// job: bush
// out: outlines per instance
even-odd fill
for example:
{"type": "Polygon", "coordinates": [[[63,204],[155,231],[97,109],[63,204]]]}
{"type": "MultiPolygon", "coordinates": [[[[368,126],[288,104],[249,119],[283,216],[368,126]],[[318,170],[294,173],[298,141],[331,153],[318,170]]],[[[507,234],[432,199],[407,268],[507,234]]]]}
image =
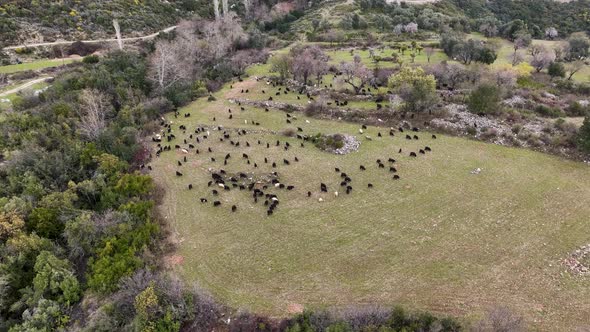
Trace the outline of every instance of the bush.
{"type": "Polygon", "coordinates": [[[577,145],[579,149],[587,153],[590,153],[590,115],[587,115],[584,121],[582,126],[579,130],[577,138],[577,145]]]}
{"type": "Polygon", "coordinates": [[[496,113],[500,110],[501,92],[499,87],[495,85],[487,83],[484,83],[477,87],[470,95],[467,103],[469,111],[476,114],[492,114],[496,113]]]}
{"type": "Polygon", "coordinates": [[[562,111],[559,109],[555,107],[551,107],[541,104],[540,104],[536,106],[534,111],[538,114],[542,116],[547,117],[556,118],[564,115],[562,111]]]}
{"type": "Polygon", "coordinates": [[[566,72],[565,68],[563,64],[559,62],[552,62],[548,67],[548,74],[552,77],[557,77],[564,78],[566,74],[566,72]]]}
{"type": "Polygon", "coordinates": [[[95,64],[99,62],[100,60],[98,56],[96,55],[89,55],[85,57],[84,57],[82,62],[86,64],[95,64]]]}
{"type": "Polygon", "coordinates": [[[576,117],[588,115],[590,111],[590,106],[583,106],[578,102],[576,101],[572,103],[565,109],[566,115],[576,117]]]}
{"type": "Polygon", "coordinates": [[[329,135],[323,135],[318,133],[310,139],[315,145],[319,149],[327,151],[336,150],[342,148],[344,145],[344,136],[339,134],[329,135]]]}

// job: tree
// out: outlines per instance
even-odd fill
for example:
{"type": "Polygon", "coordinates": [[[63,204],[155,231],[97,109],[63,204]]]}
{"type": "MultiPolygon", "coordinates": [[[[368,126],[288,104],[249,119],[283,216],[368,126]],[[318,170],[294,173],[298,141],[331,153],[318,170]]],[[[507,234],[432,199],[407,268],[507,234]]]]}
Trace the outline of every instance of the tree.
{"type": "Polygon", "coordinates": [[[404,67],[397,73],[389,78],[388,86],[396,91],[404,101],[406,110],[419,112],[424,111],[434,105],[438,101],[438,97],[436,93],[436,81],[433,75],[426,74],[422,68],[418,67],[419,68],[404,67]]]}
{"type": "Polygon", "coordinates": [[[501,97],[501,93],[500,88],[496,85],[491,84],[487,83],[482,83],[484,84],[479,85],[476,89],[472,91],[468,99],[467,105],[469,110],[473,113],[478,114],[492,114],[497,112],[500,108],[501,97]]]}
{"type": "Polygon", "coordinates": [[[321,78],[321,76],[327,72],[328,66],[327,67],[328,56],[317,46],[297,46],[292,48],[290,53],[291,59],[291,71],[296,79],[300,78],[303,84],[307,84],[309,77],[316,76],[318,83],[321,78]]]}
{"type": "Polygon", "coordinates": [[[526,30],[522,30],[515,33],[514,38],[513,48],[514,50],[512,64],[514,66],[518,64],[518,56],[517,51],[520,49],[528,47],[531,43],[532,41],[532,37],[526,30]]]}
{"type": "Polygon", "coordinates": [[[572,34],[568,40],[567,51],[567,58],[569,61],[582,60],[588,57],[590,53],[590,39],[583,33],[576,33],[572,34]]]}
{"type": "Polygon", "coordinates": [[[558,37],[558,32],[556,28],[554,27],[547,27],[545,31],[545,35],[548,39],[552,40],[558,37]]]}
{"type": "Polygon", "coordinates": [[[499,22],[495,17],[491,16],[486,16],[486,17],[478,21],[479,25],[479,31],[485,36],[489,38],[492,37],[496,36],[498,33],[498,28],[499,22]]]}
{"type": "Polygon", "coordinates": [[[418,24],[414,22],[411,22],[404,26],[404,30],[405,32],[410,34],[414,34],[418,32],[418,24]]]}
{"type": "Polygon", "coordinates": [[[48,251],[42,251],[37,258],[34,269],[36,274],[33,281],[34,297],[34,303],[42,298],[49,299],[68,306],[78,301],[80,297],[80,287],[78,281],[72,271],[70,264],[67,260],[58,258],[48,251]]]}
{"type": "Polygon", "coordinates": [[[583,124],[579,130],[578,135],[578,145],[579,149],[587,153],[590,153],[590,114],[588,114],[585,118],[583,124]]]}
{"type": "Polygon", "coordinates": [[[162,39],[156,43],[156,50],[149,59],[150,65],[150,72],[149,77],[156,85],[159,91],[163,92],[170,87],[176,84],[191,78],[192,70],[192,57],[191,46],[180,39],[172,41],[162,39]]]}
{"type": "Polygon", "coordinates": [[[530,64],[535,68],[536,72],[539,72],[548,66],[555,61],[556,57],[554,52],[543,45],[532,45],[530,49],[532,58],[530,64]]]}
{"type": "Polygon", "coordinates": [[[566,67],[568,74],[567,80],[571,80],[574,75],[586,66],[585,62],[581,60],[577,60],[566,64],[566,67]]]}
{"type": "Polygon", "coordinates": [[[106,128],[107,125],[106,120],[107,116],[111,113],[111,106],[106,95],[97,90],[86,89],[81,92],[79,97],[81,106],[79,112],[80,119],[79,128],[80,131],[83,136],[92,141],[96,141],[106,128]]]}
{"type": "Polygon", "coordinates": [[[554,77],[559,77],[563,78],[566,74],[566,70],[564,65],[560,62],[552,62],[548,67],[548,73],[551,77],[556,78],[554,77]]]}
{"type": "Polygon", "coordinates": [[[374,79],[373,72],[366,67],[362,62],[360,56],[356,55],[355,56],[352,62],[342,62],[340,65],[341,77],[341,81],[351,86],[356,94],[359,94],[362,89],[374,79]]]}
{"type": "Polygon", "coordinates": [[[280,80],[283,81],[288,77],[290,73],[291,63],[291,58],[285,54],[280,55],[275,55],[270,59],[271,67],[270,71],[279,74],[280,80]]]}

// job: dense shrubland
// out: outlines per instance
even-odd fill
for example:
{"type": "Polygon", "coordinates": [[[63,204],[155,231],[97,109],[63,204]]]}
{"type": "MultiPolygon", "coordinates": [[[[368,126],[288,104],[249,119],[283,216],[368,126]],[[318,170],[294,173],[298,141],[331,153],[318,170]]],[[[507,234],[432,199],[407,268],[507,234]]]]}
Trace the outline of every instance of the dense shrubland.
{"type": "Polygon", "coordinates": [[[21,95],[14,103],[14,112],[5,112],[0,121],[0,291],[0,328],[14,331],[51,330],[73,325],[89,325],[88,330],[178,330],[182,324],[194,321],[202,329],[215,322],[218,313],[206,297],[158,273],[158,259],[165,247],[162,241],[166,226],[160,223],[153,211],[158,192],[149,176],[142,173],[144,163],[151,158],[143,138],[157,129],[160,115],[218,88],[226,80],[240,74],[249,63],[266,60],[262,50],[248,49],[250,38],[237,22],[226,21],[223,26],[210,22],[185,22],[175,35],[156,41],[147,55],[130,52],[114,52],[103,58],[93,57],[56,78],[50,89],[39,95],[21,95]],[[190,37],[193,43],[200,45],[198,58],[186,41],[190,37]],[[94,309],[90,310],[80,302],[93,302],[94,309]],[[233,39],[221,38],[229,31],[235,35],[233,39]],[[158,67],[165,62],[171,70],[158,67]],[[200,315],[211,315],[200,322],[200,315]],[[166,53],[170,48],[177,53],[166,53]]]}

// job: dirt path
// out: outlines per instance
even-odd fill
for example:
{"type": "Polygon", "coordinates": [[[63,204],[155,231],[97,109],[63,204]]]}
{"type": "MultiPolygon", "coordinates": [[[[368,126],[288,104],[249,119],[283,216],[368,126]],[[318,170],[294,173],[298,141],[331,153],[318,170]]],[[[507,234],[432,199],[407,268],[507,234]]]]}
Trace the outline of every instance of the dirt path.
{"type": "MultiPolygon", "coordinates": [[[[19,48],[27,47],[27,48],[44,46],[61,45],[66,45],[74,43],[76,41],[58,41],[54,42],[38,43],[24,45],[20,45],[10,46],[4,47],[4,50],[13,50],[19,48]]],[[[167,33],[175,29],[177,26],[175,25],[162,30],[152,34],[144,36],[136,37],[122,38],[123,42],[128,41],[142,40],[154,38],[161,32],[167,33]]],[[[85,40],[81,42],[88,43],[112,42],[116,42],[118,40],[115,38],[109,38],[105,39],[85,40]]]]}
{"type": "Polygon", "coordinates": [[[0,97],[6,96],[11,94],[16,93],[29,87],[37,83],[43,82],[47,80],[53,78],[51,77],[41,77],[43,78],[39,78],[29,81],[26,83],[10,90],[0,93],[0,97]]]}

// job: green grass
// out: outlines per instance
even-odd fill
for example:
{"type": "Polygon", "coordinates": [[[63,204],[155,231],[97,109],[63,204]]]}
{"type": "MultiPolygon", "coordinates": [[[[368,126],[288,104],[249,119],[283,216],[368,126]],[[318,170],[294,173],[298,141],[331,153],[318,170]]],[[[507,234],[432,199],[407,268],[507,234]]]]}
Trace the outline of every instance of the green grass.
{"type": "Polygon", "coordinates": [[[277,90],[266,86],[267,94],[259,93],[265,83],[246,80],[216,93],[217,102],[200,99],[179,112],[192,114],[189,118],[169,116],[177,138],[169,144],[181,144],[198,125],[223,126],[229,130],[244,129],[250,131],[245,137],[232,133],[232,140],[241,142],[242,149],[220,141],[221,133],[212,129],[209,140],[196,145],[202,154],[189,153],[183,167],[176,164],[184,155],[178,151],[165,152],[152,161],[154,179],[166,191],[159,209],[170,224],[183,263],[175,267],[185,279],[199,283],[230,306],[273,315],[286,315],[290,304],[297,303],[313,308],[361,303],[402,304],[412,308],[447,314],[476,316],[494,305],[505,305],[522,314],[534,327],[546,330],[573,330],[577,325],[590,325],[590,279],[570,277],[561,262],[569,253],[590,240],[587,230],[590,211],[589,166],[526,150],[505,147],[441,135],[434,141],[428,133],[418,133],[420,140],[406,140],[399,133],[391,139],[386,128],[371,127],[364,133],[374,137],[372,142],[358,134],[359,125],[344,122],[309,119],[301,114],[289,125],[283,112],[246,107],[242,112],[237,105],[228,103],[227,98],[245,97],[262,100],[277,90]],[[273,217],[267,217],[261,201],[255,204],[247,192],[235,189],[213,197],[207,187],[211,168],[260,175],[277,170],[282,183],[297,187],[292,191],[268,189],[279,196],[281,202],[273,217]],[[358,152],[342,156],[325,153],[308,144],[303,149],[295,138],[286,138],[277,133],[284,129],[302,127],[304,134],[327,133],[345,133],[358,136],[362,143],[358,152]],[[378,168],[375,159],[395,158],[401,180],[395,182],[387,170],[378,168]],[[353,194],[345,195],[339,186],[340,178],[333,168],[338,166],[352,177],[353,194]],[[434,152],[414,159],[407,154],[429,144],[434,152]],[[277,141],[289,141],[292,147],[288,152],[271,144],[277,141]],[[247,153],[258,168],[246,164],[241,153],[247,153]],[[264,157],[279,164],[276,170],[263,162],[264,157]],[[320,181],[328,185],[329,193],[319,193],[320,181]],[[232,153],[228,165],[223,167],[223,156],[232,153]],[[177,128],[181,123],[189,128],[185,135],[177,128]],[[484,169],[478,176],[469,172],[477,167],[484,169]],[[223,202],[221,207],[212,207],[214,198],[223,202]],[[199,197],[209,198],[209,204],[200,204],[199,197]],[[238,213],[229,211],[232,204],[238,205],[238,213]],[[283,157],[292,161],[288,167],[282,164],[283,157]],[[242,88],[251,90],[249,95],[238,93],[242,88]],[[175,177],[175,170],[183,171],[184,177],[175,177]],[[228,108],[233,109],[233,120],[228,118],[228,108]],[[364,173],[358,169],[361,163],[368,168],[364,173]],[[186,188],[190,182],[196,187],[190,191],[186,188]],[[369,181],[376,186],[372,189],[366,188],[369,181]],[[214,153],[204,152],[211,146],[214,153]]]}
{"type": "Polygon", "coordinates": [[[74,62],[79,60],[77,59],[66,59],[64,60],[43,60],[12,65],[4,66],[0,66],[0,73],[12,73],[29,70],[38,70],[51,67],[55,67],[74,62]]]}
{"type": "MultiPolygon", "coordinates": [[[[507,40],[499,38],[494,38],[494,40],[500,47],[497,51],[498,57],[494,65],[504,65],[512,63],[512,57],[514,52],[513,43],[507,40]]],[[[590,66],[586,66],[571,78],[578,82],[590,82],[590,66]]],[[[534,40],[533,40],[531,44],[537,44],[544,45],[550,49],[559,47],[564,41],[534,40]]],[[[481,40],[486,40],[488,39],[479,33],[470,33],[467,38],[471,38],[481,40]]],[[[519,50],[519,52],[523,54],[526,61],[530,61],[531,56],[524,50],[519,50]]]]}

